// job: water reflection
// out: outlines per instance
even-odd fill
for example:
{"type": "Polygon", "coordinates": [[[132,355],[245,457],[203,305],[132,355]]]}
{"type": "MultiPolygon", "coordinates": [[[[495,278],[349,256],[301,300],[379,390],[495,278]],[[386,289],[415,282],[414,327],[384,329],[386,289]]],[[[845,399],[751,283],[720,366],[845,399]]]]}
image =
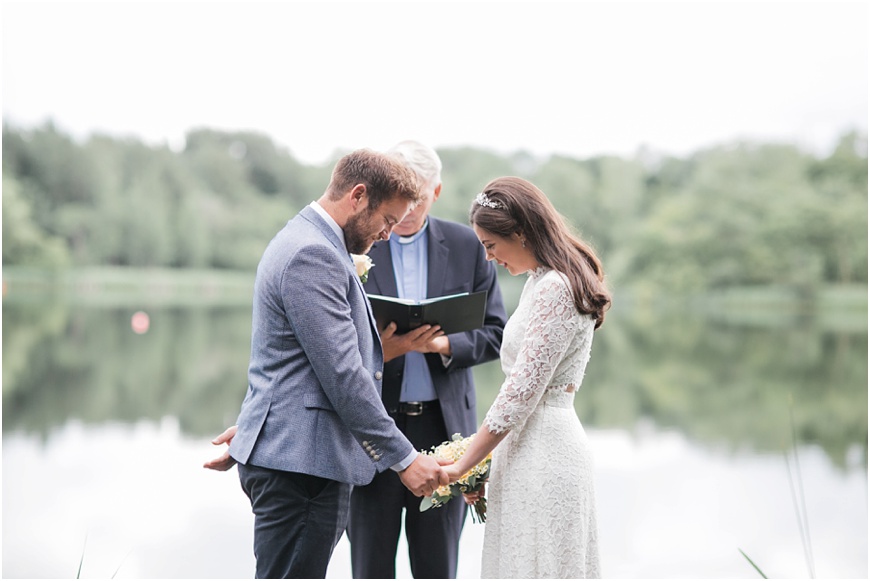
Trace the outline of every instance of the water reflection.
{"type": "MultiPolygon", "coordinates": [[[[214,453],[207,441],[186,437],[175,420],[168,418],[160,422],[86,424],[73,420],[50,430],[44,438],[16,431],[5,433],[3,445],[3,575],[14,578],[73,578],[84,548],[83,578],[148,578],[252,578],[254,564],[252,550],[253,518],[235,473],[216,473],[199,468],[202,460],[214,453]]],[[[775,455],[714,451],[696,445],[676,431],[660,431],[646,425],[639,435],[620,430],[588,429],[595,456],[603,569],[608,578],[758,578],[736,549],[742,548],[772,577],[806,577],[806,568],[782,459],[775,455]]],[[[817,574],[822,578],[854,578],[867,576],[867,538],[866,471],[857,465],[838,470],[818,446],[800,446],[817,574]]],[[[483,527],[469,523],[463,534],[459,564],[459,578],[479,578],[483,527]]],[[[343,538],[329,567],[327,578],[350,578],[349,546],[343,538]]],[[[407,559],[399,557],[396,570],[400,578],[411,578],[407,559]]]]}
{"type": "MultiPolygon", "coordinates": [[[[782,453],[792,447],[788,402],[792,401],[819,576],[867,576],[867,313],[809,318],[770,315],[709,316],[616,309],[599,335],[576,408],[596,447],[601,490],[602,537],[607,539],[607,577],[755,576],[736,551],[738,545],[776,576],[802,576],[806,572],[782,453]]],[[[251,577],[249,508],[234,476],[208,473],[199,464],[213,453],[207,440],[235,420],[245,389],[250,337],[250,306],[104,308],[59,302],[3,303],[3,416],[4,572],[5,576],[74,576],[86,530],[94,553],[102,542],[113,547],[90,576],[108,576],[124,560],[119,576],[251,577]],[[148,312],[148,332],[135,333],[130,320],[139,310],[148,312]],[[128,559],[117,541],[127,535],[135,549],[128,559]]],[[[480,416],[494,398],[502,378],[497,362],[476,369],[480,416]]],[[[477,576],[479,556],[469,549],[463,576],[477,576]]],[[[337,559],[330,576],[342,577],[342,559],[337,559]]],[[[466,531],[470,548],[479,530],[466,531]]]]}
{"type": "MultiPolygon", "coordinates": [[[[838,466],[843,466],[850,446],[863,445],[866,465],[867,419],[867,345],[866,320],[863,329],[829,327],[823,321],[756,325],[713,320],[684,312],[656,318],[649,313],[616,313],[610,314],[607,325],[596,337],[593,355],[577,406],[585,426],[633,429],[641,419],[650,419],[658,426],[677,429],[696,441],[737,450],[746,446],[761,451],[782,451],[791,441],[788,404],[793,399],[798,442],[820,445],[838,466]]],[[[199,437],[212,435],[235,419],[245,388],[250,339],[249,307],[148,308],[150,327],[145,335],[132,332],[129,319],[138,309],[83,307],[60,303],[32,305],[3,304],[3,427],[41,434],[73,417],[87,422],[159,420],[165,416],[177,417],[183,433],[199,437]]],[[[497,362],[476,369],[481,416],[495,395],[503,376],[497,362]]]]}
{"type": "Polygon", "coordinates": [[[61,304],[43,305],[9,305],[4,303],[3,348],[3,429],[21,429],[41,434],[73,417],[89,423],[113,421],[159,420],[165,416],[177,417],[184,433],[202,436],[235,419],[245,390],[250,341],[250,309],[237,307],[198,308],[153,308],[148,310],[150,325],[147,334],[137,334],[131,330],[130,318],[137,309],[108,309],[61,304]]]}

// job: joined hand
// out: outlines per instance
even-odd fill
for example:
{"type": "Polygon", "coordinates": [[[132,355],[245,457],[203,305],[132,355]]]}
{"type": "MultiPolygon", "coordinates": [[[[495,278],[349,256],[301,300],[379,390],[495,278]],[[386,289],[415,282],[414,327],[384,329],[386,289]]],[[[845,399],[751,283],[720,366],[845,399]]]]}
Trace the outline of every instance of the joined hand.
{"type": "Polygon", "coordinates": [[[468,470],[460,471],[459,465],[455,463],[444,467],[443,471],[447,474],[449,483],[453,483],[460,479],[468,470]]]}
{"type": "Polygon", "coordinates": [[[420,453],[415,460],[403,471],[398,474],[402,482],[416,497],[429,496],[438,488],[449,483],[448,478],[442,467],[451,464],[451,460],[433,457],[420,453]]]}

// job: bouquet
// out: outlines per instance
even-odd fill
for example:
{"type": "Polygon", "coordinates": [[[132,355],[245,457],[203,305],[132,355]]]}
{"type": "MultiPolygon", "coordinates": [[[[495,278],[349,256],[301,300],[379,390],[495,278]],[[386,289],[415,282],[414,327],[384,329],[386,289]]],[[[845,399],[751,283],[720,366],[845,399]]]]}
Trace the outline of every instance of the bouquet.
{"type": "MultiPolygon", "coordinates": [[[[437,488],[431,496],[423,497],[420,507],[421,512],[442,506],[453,498],[469,492],[475,492],[480,491],[489,476],[492,457],[490,453],[486,458],[470,470],[454,483],[437,488]]],[[[436,457],[457,461],[464,454],[472,440],[473,436],[464,438],[458,433],[453,435],[452,440],[439,445],[430,452],[421,452],[436,457]]],[[[482,497],[473,504],[472,518],[474,522],[486,523],[486,499],[482,497]]]]}

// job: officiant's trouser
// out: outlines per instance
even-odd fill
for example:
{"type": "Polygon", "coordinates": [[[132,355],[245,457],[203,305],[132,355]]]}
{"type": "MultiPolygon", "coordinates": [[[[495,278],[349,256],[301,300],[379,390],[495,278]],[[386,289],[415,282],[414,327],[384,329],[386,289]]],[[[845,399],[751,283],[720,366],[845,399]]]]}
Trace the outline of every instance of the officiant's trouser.
{"type": "Polygon", "coordinates": [[[325,578],[330,558],[347,525],[350,492],[352,487],[348,484],[305,474],[268,469],[256,466],[239,464],[238,469],[242,488],[250,499],[255,517],[254,536],[254,550],[256,561],[256,578],[325,578]]]}
{"type": "MultiPolygon", "coordinates": [[[[376,475],[371,485],[354,487],[351,499],[351,512],[348,532],[351,548],[353,577],[357,579],[395,579],[397,548],[402,526],[402,515],[405,510],[405,526],[412,575],[418,579],[450,579],[456,577],[458,560],[458,546],[467,507],[462,499],[455,499],[444,506],[421,513],[419,509],[421,498],[413,495],[401,482],[397,474],[391,469],[376,475]]],[[[397,411],[389,411],[398,427],[418,450],[430,450],[448,439],[442,413],[436,400],[417,416],[397,411]]]]}

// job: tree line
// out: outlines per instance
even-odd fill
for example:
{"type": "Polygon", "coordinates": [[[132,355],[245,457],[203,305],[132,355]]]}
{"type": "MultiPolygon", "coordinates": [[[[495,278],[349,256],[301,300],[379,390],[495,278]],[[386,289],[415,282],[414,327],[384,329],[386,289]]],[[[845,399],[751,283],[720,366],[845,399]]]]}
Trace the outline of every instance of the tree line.
{"type": "MultiPolygon", "coordinates": [[[[843,134],[833,152],[820,157],[789,143],[740,142],[720,144],[680,158],[643,150],[630,157],[602,156],[580,159],[559,155],[542,158],[523,152],[505,155],[477,148],[441,148],[444,190],[432,214],[466,223],[469,203],[487,181],[501,175],[519,175],[537,184],[578,232],[598,249],[613,287],[648,288],[661,292],[706,291],[738,286],[783,286],[811,292],[832,284],[867,284],[868,157],[867,135],[854,131],[843,134]]],[[[3,122],[3,265],[61,268],[103,265],[254,270],[265,245],[290,217],[325,190],[333,164],[305,165],[264,133],[190,130],[181,150],[147,144],[139,140],[95,134],[80,142],[50,123],[25,129],[3,122]]]]}

